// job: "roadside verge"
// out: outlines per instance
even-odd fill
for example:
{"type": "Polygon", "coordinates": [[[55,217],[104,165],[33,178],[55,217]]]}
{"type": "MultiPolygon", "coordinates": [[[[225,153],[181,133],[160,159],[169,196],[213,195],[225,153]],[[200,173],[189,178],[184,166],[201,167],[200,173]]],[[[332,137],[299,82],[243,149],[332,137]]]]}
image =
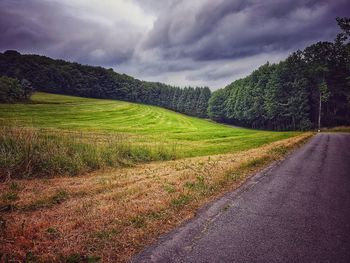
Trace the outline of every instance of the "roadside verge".
{"type": "Polygon", "coordinates": [[[63,177],[49,179],[15,180],[0,185],[2,196],[0,208],[2,255],[2,259],[22,259],[29,257],[39,261],[51,261],[56,260],[74,262],[84,260],[91,262],[101,261],[125,262],[146,245],[151,243],[161,234],[165,233],[194,216],[200,207],[229,191],[237,188],[251,175],[265,168],[273,162],[283,159],[289,152],[306,142],[314,134],[305,133],[298,136],[276,142],[251,150],[230,154],[190,158],[175,161],[157,162],[137,166],[133,168],[124,168],[110,169],[76,177],[63,177]]]}

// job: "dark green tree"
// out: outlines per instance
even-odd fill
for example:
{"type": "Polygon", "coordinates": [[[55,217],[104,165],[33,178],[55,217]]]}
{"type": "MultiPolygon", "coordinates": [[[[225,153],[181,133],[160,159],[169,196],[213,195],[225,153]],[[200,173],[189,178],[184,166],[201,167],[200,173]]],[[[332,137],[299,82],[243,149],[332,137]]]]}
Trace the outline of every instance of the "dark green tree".
{"type": "Polygon", "coordinates": [[[32,91],[30,83],[26,80],[22,80],[22,82],[21,82],[16,79],[3,76],[4,77],[0,77],[0,102],[3,103],[8,103],[23,102],[28,101],[32,93],[32,91]]]}
{"type": "Polygon", "coordinates": [[[209,101],[208,110],[208,114],[210,118],[216,121],[220,121],[223,122],[227,120],[226,115],[225,109],[225,105],[227,97],[227,90],[225,89],[220,89],[214,92],[213,92],[211,97],[209,101]]]}

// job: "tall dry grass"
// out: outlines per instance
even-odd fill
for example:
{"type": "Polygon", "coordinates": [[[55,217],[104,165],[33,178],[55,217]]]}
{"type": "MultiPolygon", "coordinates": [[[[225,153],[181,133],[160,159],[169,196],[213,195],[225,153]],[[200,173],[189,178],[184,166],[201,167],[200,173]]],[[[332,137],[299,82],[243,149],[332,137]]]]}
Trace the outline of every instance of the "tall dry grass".
{"type": "Polygon", "coordinates": [[[107,167],[115,167],[132,165],[136,163],[153,161],[158,160],[170,160],[179,157],[179,154],[176,145],[167,145],[159,143],[135,144],[131,139],[124,135],[120,134],[108,135],[110,134],[100,134],[71,132],[56,130],[48,130],[32,128],[11,126],[4,126],[0,128],[0,180],[4,180],[7,178],[26,178],[41,177],[57,175],[77,175],[82,173],[107,167]]]}
{"type": "MultiPolygon", "coordinates": [[[[0,262],[73,262],[94,262],[93,259],[100,258],[100,262],[129,262],[132,255],[151,242],[159,235],[168,231],[185,220],[194,216],[200,207],[224,193],[238,187],[250,175],[263,168],[270,162],[280,160],[292,149],[304,143],[312,134],[306,133],[295,137],[276,142],[254,149],[229,154],[189,158],[179,160],[138,165],[132,168],[117,168],[94,172],[86,176],[68,177],[57,177],[46,179],[18,180],[10,180],[0,185],[0,218],[0,262]]],[[[221,207],[224,211],[229,203],[225,203],[221,207]]]]}

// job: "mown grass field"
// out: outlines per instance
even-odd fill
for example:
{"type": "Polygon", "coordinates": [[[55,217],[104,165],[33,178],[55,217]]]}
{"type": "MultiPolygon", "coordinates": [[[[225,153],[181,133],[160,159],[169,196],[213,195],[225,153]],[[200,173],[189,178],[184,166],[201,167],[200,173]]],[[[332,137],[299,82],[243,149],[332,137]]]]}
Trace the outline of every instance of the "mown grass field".
{"type": "Polygon", "coordinates": [[[175,146],[181,157],[188,157],[218,154],[246,150],[279,140],[288,138],[300,134],[299,132],[282,132],[262,131],[231,127],[215,123],[202,119],[187,116],[161,108],[147,105],[111,100],[92,99],[42,93],[35,93],[32,97],[33,104],[0,104],[0,122],[5,123],[16,122],[21,125],[25,125],[41,128],[51,128],[63,130],[94,133],[123,134],[129,137],[132,142],[151,145],[161,143],[170,147],[175,146]]]}

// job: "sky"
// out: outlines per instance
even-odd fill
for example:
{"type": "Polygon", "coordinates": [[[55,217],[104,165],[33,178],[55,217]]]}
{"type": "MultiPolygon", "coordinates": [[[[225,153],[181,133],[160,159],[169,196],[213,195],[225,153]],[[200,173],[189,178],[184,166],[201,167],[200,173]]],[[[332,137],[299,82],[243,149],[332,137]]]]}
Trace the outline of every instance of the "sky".
{"type": "Polygon", "coordinates": [[[208,86],[213,90],[224,87],[233,81],[248,75],[255,69],[268,61],[274,63],[284,59],[292,52],[319,41],[332,41],[338,32],[335,17],[350,16],[350,1],[346,0],[183,0],[0,0],[0,52],[11,49],[24,53],[45,55],[54,58],[58,58],[85,64],[102,66],[143,80],[156,81],[178,86],[208,86]]]}

